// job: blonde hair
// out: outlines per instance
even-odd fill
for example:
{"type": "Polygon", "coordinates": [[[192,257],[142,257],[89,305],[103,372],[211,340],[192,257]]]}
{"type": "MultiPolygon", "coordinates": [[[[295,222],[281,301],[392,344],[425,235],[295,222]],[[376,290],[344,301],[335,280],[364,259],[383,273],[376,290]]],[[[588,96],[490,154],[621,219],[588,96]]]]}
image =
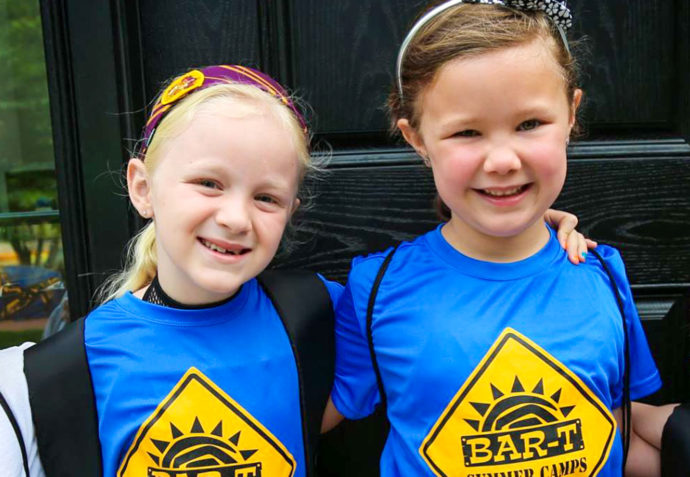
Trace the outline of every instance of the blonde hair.
{"type": "MultiPolygon", "coordinates": [[[[216,101],[230,100],[242,105],[237,111],[239,115],[270,111],[290,133],[300,164],[299,182],[301,186],[306,175],[319,168],[312,162],[309,149],[310,137],[305,133],[301,124],[293,112],[279,99],[254,86],[243,84],[216,84],[187,96],[174,106],[160,122],[146,152],[144,164],[149,175],[153,174],[163,155],[162,151],[167,139],[172,139],[181,133],[190,123],[200,109],[216,101]]],[[[157,272],[157,260],[155,226],[152,220],[131,239],[126,248],[125,266],[123,270],[108,277],[98,290],[96,297],[99,304],[121,296],[129,291],[136,291],[151,283],[157,272]]]]}
{"type": "MultiPolygon", "coordinates": [[[[392,86],[387,102],[390,119],[391,134],[398,134],[397,121],[405,117],[412,128],[419,129],[421,114],[419,100],[428,85],[433,82],[441,68],[447,63],[455,59],[474,57],[491,51],[525,44],[538,39],[542,40],[558,66],[564,80],[566,96],[571,105],[578,85],[578,66],[575,58],[571,52],[577,45],[570,41],[570,48],[565,44],[555,24],[543,11],[523,11],[492,4],[460,4],[440,13],[432,19],[417,33],[408,46],[402,62],[401,72],[402,96],[396,83],[392,86]]],[[[441,220],[450,220],[450,211],[437,194],[433,205],[441,220]]],[[[577,134],[578,130],[577,121],[572,131],[577,134]]]]}

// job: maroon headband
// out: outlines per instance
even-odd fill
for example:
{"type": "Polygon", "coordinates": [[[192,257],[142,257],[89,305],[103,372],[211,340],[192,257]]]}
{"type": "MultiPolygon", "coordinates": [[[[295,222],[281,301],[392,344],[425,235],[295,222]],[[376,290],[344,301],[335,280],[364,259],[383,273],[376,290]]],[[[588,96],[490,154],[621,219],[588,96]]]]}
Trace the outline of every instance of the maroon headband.
{"type": "Polygon", "coordinates": [[[143,156],[147,150],[158,125],[167,112],[181,99],[196,90],[202,90],[217,84],[243,84],[255,86],[281,100],[295,115],[306,135],[308,131],[304,118],[294,104],[283,87],[270,76],[251,68],[238,65],[217,65],[189,71],[175,78],[165,89],[156,101],[145,126],[139,155],[143,156]]]}

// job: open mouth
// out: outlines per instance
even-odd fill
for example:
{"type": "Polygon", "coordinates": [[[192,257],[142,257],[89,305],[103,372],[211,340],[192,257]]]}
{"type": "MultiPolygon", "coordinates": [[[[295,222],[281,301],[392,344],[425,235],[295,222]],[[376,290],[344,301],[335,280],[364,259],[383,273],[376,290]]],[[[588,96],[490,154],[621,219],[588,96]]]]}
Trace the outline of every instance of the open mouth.
{"type": "Polygon", "coordinates": [[[493,188],[483,189],[476,189],[477,192],[484,195],[495,198],[506,198],[516,196],[521,194],[525,191],[531,187],[531,184],[523,184],[525,185],[518,186],[511,188],[505,188],[497,189],[493,188]]]}
{"type": "Polygon", "coordinates": [[[236,255],[234,256],[243,255],[247,253],[252,249],[238,247],[231,249],[226,249],[219,246],[207,240],[203,239],[199,239],[200,243],[207,248],[215,252],[228,255],[236,255]]]}

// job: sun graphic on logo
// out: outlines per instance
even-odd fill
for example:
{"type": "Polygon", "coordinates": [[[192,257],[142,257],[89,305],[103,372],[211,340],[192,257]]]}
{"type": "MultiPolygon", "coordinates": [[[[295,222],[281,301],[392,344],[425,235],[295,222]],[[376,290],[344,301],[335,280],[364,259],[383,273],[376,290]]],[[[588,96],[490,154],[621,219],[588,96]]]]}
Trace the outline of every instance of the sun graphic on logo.
{"type": "Polygon", "coordinates": [[[490,383],[493,399],[493,403],[469,402],[482,418],[481,420],[465,419],[466,423],[470,425],[476,432],[487,432],[516,429],[552,423],[566,418],[576,406],[560,406],[561,388],[546,397],[542,378],[530,392],[526,392],[523,385],[516,375],[510,393],[506,394],[494,385],[490,383]]]}
{"type": "Polygon", "coordinates": [[[239,475],[250,477],[261,477],[261,462],[246,463],[257,451],[257,449],[239,449],[241,431],[236,432],[230,437],[226,439],[223,435],[223,426],[221,421],[209,432],[205,432],[197,416],[188,434],[183,432],[170,422],[171,440],[165,441],[151,438],[150,440],[161,454],[147,453],[156,465],[148,468],[148,475],[154,477],[166,477],[187,476],[189,470],[194,470],[194,475],[208,475],[212,475],[222,477],[229,477],[239,475]]]}

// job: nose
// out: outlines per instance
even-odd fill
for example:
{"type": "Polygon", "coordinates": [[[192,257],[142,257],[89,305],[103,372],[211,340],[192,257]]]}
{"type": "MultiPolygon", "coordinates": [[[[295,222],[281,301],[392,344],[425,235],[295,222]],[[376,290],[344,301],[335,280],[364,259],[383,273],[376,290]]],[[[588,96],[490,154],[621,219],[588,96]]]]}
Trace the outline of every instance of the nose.
{"type": "Polygon", "coordinates": [[[483,165],[484,171],[488,173],[495,173],[503,175],[519,170],[521,167],[521,162],[520,157],[516,150],[509,144],[492,145],[487,152],[483,165]]]}
{"type": "Polygon", "coordinates": [[[215,214],[215,219],[217,224],[230,230],[232,233],[239,234],[245,233],[251,230],[252,226],[251,216],[248,203],[240,197],[231,196],[223,199],[219,204],[215,214]]]}

